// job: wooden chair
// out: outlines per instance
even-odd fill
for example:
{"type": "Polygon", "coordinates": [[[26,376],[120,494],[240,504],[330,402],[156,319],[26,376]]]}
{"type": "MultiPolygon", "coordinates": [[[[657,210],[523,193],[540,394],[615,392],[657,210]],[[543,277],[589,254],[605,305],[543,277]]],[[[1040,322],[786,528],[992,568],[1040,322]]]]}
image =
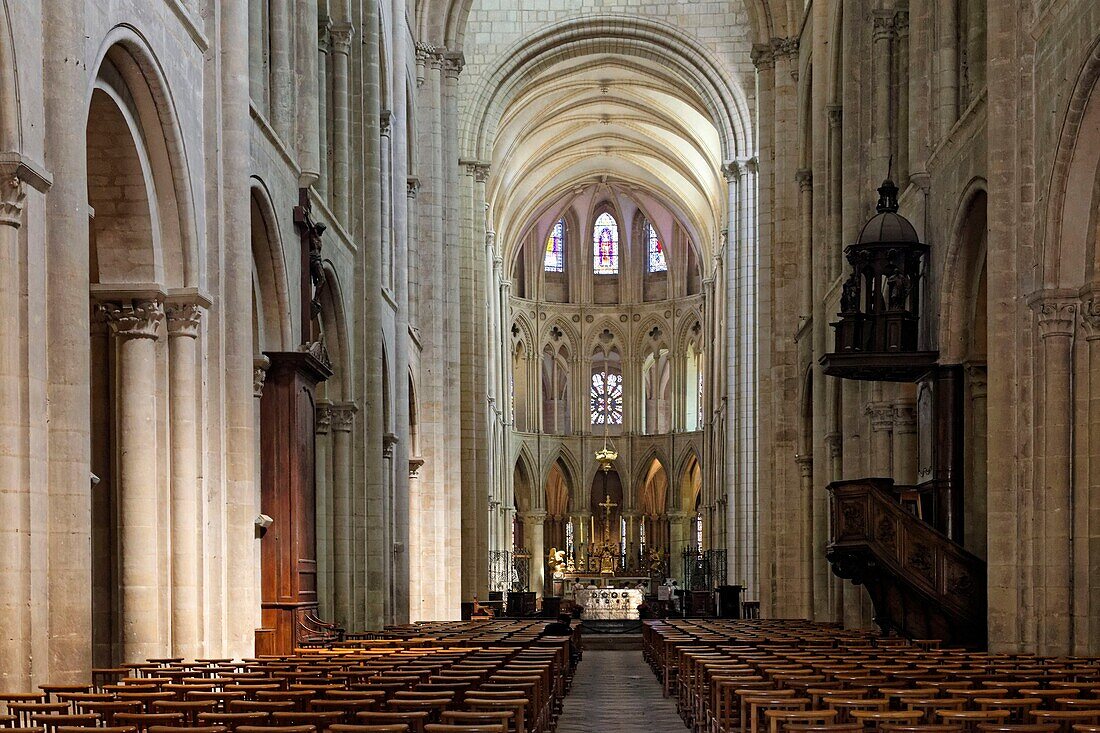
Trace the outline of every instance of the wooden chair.
{"type": "Polygon", "coordinates": [[[331,733],[409,733],[410,729],[408,725],[404,724],[383,724],[379,725],[337,725],[330,728],[331,733]]]}
{"type": "Polygon", "coordinates": [[[183,724],[183,716],[178,713],[117,713],[114,717],[115,723],[125,726],[132,726],[141,731],[147,731],[150,726],[179,726],[183,724]]]}
{"type": "Polygon", "coordinates": [[[945,724],[959,724],[969,733],[974,733],[977,724],[984,723],[990,723],[1005,724],[1010,715],[1009,711],[1003,710],[988,710],[984,711],[966,710],[950,710],[943,709],[935,711],[937,718],[945,724]]]}
{"type": "Polygon", "coordinates": [[[307,725],[302,726],[267,726],[263,727],[245,726],[241,726],[236,729],[236,733],[318,733],[313,726],[307,725]]]}
{"type": "Polygon", "coordinates": [[[500,727],[493,725],[484,726],[480,725],[444,724],[428,724],[426,727],[426,733],[499,733],[500,727]]]}
{"type": "Polygon", "coordinates": [[[92,728],[96,726],[100,720],[100,715],[94,714],[48,713],[33,715],[31,719],[34,725],[42,727],[46,733],[56,733],[57,728],[62,726],[67,727],[92,728]]]}
{"type": "Polygon", "coordinates": [[[1100,724],[1100,709],[1092,710],[1077,710],[1073,711],[1061,710],[1032,710],[1029,714],[1032,720],[1038,724],[1057,724],[1062,733],[1071,733],[1073,726],[1078,724],[1093,725],[1100,724]]]}
{"type": "Polygon", "coordinates": [[[885,725],[912,725],[919,724],[924,717],[923,713],[919,711],[909,711],[887,710],[883,711],[861,710],[852,710],[850,714],[853,720],[862,724],[867,731],[881,731],[885,725]]]}
{"type": "Polygon", "coordinates": [[[209,726],[196,726],[189,725],[187,726],[153,726],[148,729],[148,733],[227,733],[228,729],[224,726],[215,725],[209,726]]]}
{"type": "Polygon", "coordinates": [[[790,725],[799,723],[825,725],[833,723],[836,717],[836,711],[828,710],[791,710],[771,709],[764,712],[768,733],[783,733],[790,725]]]}
{"type": "Polygon", "coordinates": [[[270,714],[263,712],[207,712],[198,714],[197,718],[200,725],[211,726],[222,726],[231,732],[235,731],[238,727],[246,725],[255,726],[261,726],[270,719],[270,714]]]}
{"type": "Polygon", "coordinates": [[[507,733],[510,721],[513,716],[512,711],[487,711],[483,712],[446,710],[441,713],[442,722],[450,724],[463,724],[467,725],[474,724],[486,726],[496,725],[499,733],[507,733]]]}
{"type": "Polygon", "coordinates": [[[344,720],[344,713],[339,711],[315,711],[311,712],[295,711],[283,711],[274,713],[271,718],[273,723],[278,726],[313,726],[318,731],[326,731],[332,724],[337,724],[344,720]]]}
{"type": "Polygon", "coordinates": [[[16,725],[22,727],[36,727],[31,719],[36,715],[56,713],[57,714],[66,713],[69,709],[69,705],[65,703],[8,703],[8,712],[16,717],[16,725]]]}
{"type": "Polygon", "coordinates": [[[369,711],[356,714],[357,722],[366,725],[390,725],[401,724],[406,725],[411,733],[424,733],[424,726],[428,723],[429,711],[369,711]]]}

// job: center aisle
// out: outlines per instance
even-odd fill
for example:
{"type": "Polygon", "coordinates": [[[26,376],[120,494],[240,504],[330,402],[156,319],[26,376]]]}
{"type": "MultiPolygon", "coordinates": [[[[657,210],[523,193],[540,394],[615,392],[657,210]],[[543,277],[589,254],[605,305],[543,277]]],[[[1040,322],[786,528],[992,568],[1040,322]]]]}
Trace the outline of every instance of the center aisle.
{"type": "Polygon", "coordinates": [[[615,651],[586,650],[576,672],[572,688],[565,701],[556,733],[678,733],[687,730],[676,711],[675,702],[662,696],[661,686],[644,662],[640,651],[615,651]]]}

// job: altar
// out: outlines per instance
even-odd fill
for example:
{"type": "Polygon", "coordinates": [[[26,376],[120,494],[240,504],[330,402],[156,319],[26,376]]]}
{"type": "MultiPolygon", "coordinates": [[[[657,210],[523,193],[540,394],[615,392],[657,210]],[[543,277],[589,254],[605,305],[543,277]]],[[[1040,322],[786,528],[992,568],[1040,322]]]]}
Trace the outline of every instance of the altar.
{"type": "Polygon", "coordinates": [[[639,607],[644,602],[644,592],[636,588],[619,589],[615,588],[579,588],[574,591],[574,600],[582,609],[582,620],[639,620],[639,607]]]}

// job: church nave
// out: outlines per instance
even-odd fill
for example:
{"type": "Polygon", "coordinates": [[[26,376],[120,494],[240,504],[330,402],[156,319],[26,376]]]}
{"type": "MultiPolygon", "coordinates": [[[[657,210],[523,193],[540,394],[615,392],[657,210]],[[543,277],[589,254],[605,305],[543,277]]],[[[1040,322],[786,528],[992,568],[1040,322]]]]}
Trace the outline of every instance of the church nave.
{"type": "Polygon", "coordinates": [[[572,687],[564,703],[555,733],[639,733],[646,730],[655,733],[671,733],[686,729],[684,724],[677,713],[674,698],[663,698],[661,686],[645,663],[641,652],[637,650],[600,649],[585,651],[575,673],[572,687]]]}

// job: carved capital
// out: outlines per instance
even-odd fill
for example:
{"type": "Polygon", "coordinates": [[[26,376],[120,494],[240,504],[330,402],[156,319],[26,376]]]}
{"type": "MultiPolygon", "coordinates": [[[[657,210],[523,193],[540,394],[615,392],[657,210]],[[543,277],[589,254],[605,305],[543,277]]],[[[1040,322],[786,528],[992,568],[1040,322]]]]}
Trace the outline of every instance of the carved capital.
{"type": "Polygon", "coordinates": [[[877,432],[882,431],[888,431],[892,429],[894,424],[894,407],[888,402],[870,402],[866,408],[866,413],[870,416],[871,422],[872,430],[877,432]]]}
{"type": "Polygon", "coordinates": [[[838,432],[829,432],[824,437],[824,443],[829,452],[830,458],[834,460],[839,459],[842,453],[842,435],[838,432]]]}
{"type": "Polygon", "coordinates": [[[813,180],[812,170],[808,169],[800,169],[796,172],[795,179],[799,186],[801,192],[807,192],[812,190],[813,180]]]}
{"type": "Polygon", "coordinates": [[[909,31],[909,12],[906,10],[897,10],[894,16],[894,25],[896,33],[899,37],[908,35],[909,31]]]}
{"type": "Polygon", "coordinates": [[[452,81],[456,81],[464,68],[465,62],[462,52],[445,52],[442,58],[442,67],[445,78],[452,81]]]}
{"type": "Polygon", "coordinates": [[[536,525],[536,526],[545,522],[548,516],[545,511],[533,511],[520,514],[519,517],[525,525],[536,525]]]}
{"type": "Polygon", "coordinates": [[[424,457],[414,456],[409,457],[409,480],[418,479],[419,473],[425,462],[424,457]]]}
{"type": "Polygon", "coordinates": [[[398,435],[388,432],[383,435],[383,457],[390,460],[394,454],[395,448],[399,440],[398,435]]]}
{"type": "Polygon", "coordinates": [[[326,54],[331,51],[332,43],[331,35],[332,21],[330,17],[326,15],[320,15],[318,21],[318,47],[321,52],[326,54]]]}
{"type": "Polygon", "coordinates": [[[197,338],[204,312],[211,306],[211,300],[195,291],[177,291],[170,294],[165,301],[165,311],[169,337],[184,337],[197,338]]]}
{"type": "Polygon", "coordinates": [[[331,418],[332,430],[335,432],[351,432],[354,426],[354,418],[357,411],[357,406],[353,403],[348,402],[344,403],[333,404],[331,408],[331,418]]]}
{"type": "Polygon", "coordinates": [[[893,407],[893,416],[894,430],[899,433],[906,434],[911,434],[916,432],[917,424],[916,401],[911,399],[901,399],[894,402],[893,407]]]}
{"type": "Polygon", "coordinates": [[[379,132],[380,136],[387,137],[391,136],[393,115],[392,111],[385,109],[380,112],[380,125],[379,132]]]}
{"type": "Polygon", "coordinates": [[[770,44],[754,44],[750,51],[750,59],[758,72],[774,69],[775,58],[773,49],[770,44]]]}
{"type": "Polygon", "coordinates": [[[873,41],[875,42],[891,40],[894,36],[896,31],[895,17],[893,11],[879,11],[874,14],[873,19],[873,41]]]}
{"type": "Polygon", "coordinates": [[[1088,287],[1081,293],[1080,309],[1086,341],[1094,341],[1100,338],[1100,287],[1093,285],[1088,287]]]}
{"type": "Polygon", "coordinates": [[[352,40],[354,36],[354,29],[352,25],[347,23],[333,24],[330,29],[331,47],[333,52],[346,55],[350,54],[352,40]]]}
{"type": "Polygon", "coordinates": [[[19,153],[11,152],[0,153],[0,224],[17,228],[21,226],[23,207],[29,187],[43,193],[47,192],[53,183],[50,175],[19,153]]]}
{"type": "Polygon", "coordinates": [[[1036,315],[1040,337],[1044,339],[1052,337],[1068,337],[1072,335],[1075,326],[1078,307],[1078,302],[1076,298],[1069,297],[1061,292],[1051,292],[1043,291],[1029,298],[1029,303],[1036,315]]]}
{"type": "Polygon", "coordinates": [[[743,162],[738,160],[730,160],[722,164],[722,173],[729,184],[740,180],[743,174],[743,162]]]}
{"type": "Polygon", "coordinates": [[[159,325],[164,318],[164,308],[161,300],[147,299],[137,299],[133,300],[111,301],[99,303],[100,311],[106,319],[113,333],[121,339],[157,339],[159,334],[159,325]]]}
{"type": "Polygon", "coordinates": [[[843,118],[843,107],[840,105],[827,105],[826,109],[829,127],[834,130],[839,130],[841,126],[843,118]]]}
{"type": "Polygon", "coordinates": [[[420,178],[413,176],[407,177],[407,197],[410,199],[416,199],[421,186],[420,178]]]}
{"type": "Polygon", "coordinates": [[[985,363],[966,364],[965,371],[967,378],[967,383],[969,387],[971,400],[983,399],[987,397],[987,369],[985,363]]]}
{"type": "Polygon", "coordinates": [[[315,407],[315,433],[318,435],[328,435],[332,424],[332,404],[326,401],[319,401],[315,407]]]}
{"type": "Polygon", "coordinates": [[[795,37],[789,38],[773,38],[770,43],[772,50],[773,58],[789,57],[798,56],[800,40],[795,37]]]}
{"type": "Polygon", "coordinates": [[[265,356],[260,356],[253,360],[254,373],[253,371],[254,380],[253,384],[254,398],[259,399],[262,395],[263,387],[265,382],[267,370],[270,368],[270,360],[265,356]]]}
{"type": "Polygon", "coordinates": [[[813,470],[813,454],[800,454],[796,456],[795,461],[799,468],[800,476],[803,478],[811,478],[813,470]]]}

